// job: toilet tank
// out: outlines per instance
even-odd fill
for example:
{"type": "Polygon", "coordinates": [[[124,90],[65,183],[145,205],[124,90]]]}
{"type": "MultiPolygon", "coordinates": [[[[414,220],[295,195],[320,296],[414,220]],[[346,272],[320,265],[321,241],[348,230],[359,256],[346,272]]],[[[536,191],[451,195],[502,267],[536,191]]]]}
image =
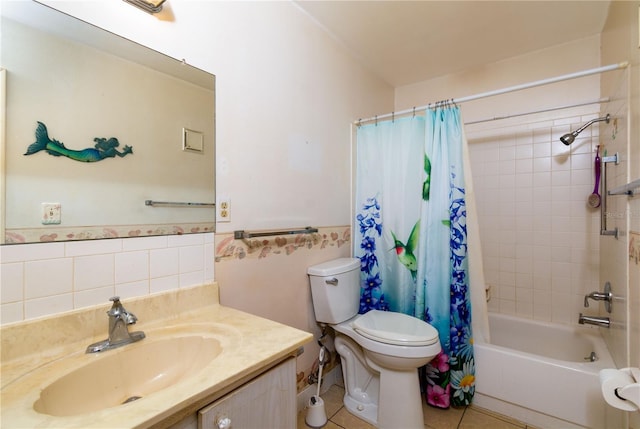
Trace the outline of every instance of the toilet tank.
{"type": "Polygon", "coordinates": [[[349,319],[358,313],[360,298],[360,260],[356,258],[340,258],[322,263],[308,268],[308,274],[310,279],[312,298],[316,321],[329,324],[337,324],[349,319]]]}

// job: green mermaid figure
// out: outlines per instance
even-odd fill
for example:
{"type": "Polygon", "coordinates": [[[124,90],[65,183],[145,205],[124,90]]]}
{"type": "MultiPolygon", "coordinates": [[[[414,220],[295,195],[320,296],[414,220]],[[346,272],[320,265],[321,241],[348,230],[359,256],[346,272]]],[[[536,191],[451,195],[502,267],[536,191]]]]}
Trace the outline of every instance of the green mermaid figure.
{"type": "Polygon", "coordinates": [[[36,141],[29,146],[25,155],[31,155],[40,151],[45,150],[49,155],[56,156],[63,156],[81,162],[96,162],[107,158],[122,157],[133,153],[131,146],[125,145],[120,153],[116,148],[120,145],[116,137],[107,138],[94,138],[95,143],[94,148],[88,148],[81,150],[74,150],[66,148],[62,142],[49,138],[47,128],[42,122],[38,121],[38,125],[35,133],[36,141]]]}

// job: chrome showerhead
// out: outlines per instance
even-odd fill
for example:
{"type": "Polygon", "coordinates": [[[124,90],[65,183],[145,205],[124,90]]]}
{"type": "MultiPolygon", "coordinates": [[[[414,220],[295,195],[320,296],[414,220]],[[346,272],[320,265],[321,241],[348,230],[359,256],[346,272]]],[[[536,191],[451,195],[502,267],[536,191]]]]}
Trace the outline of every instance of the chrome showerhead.
{"type": "Polygon", "coordinates": [[[573,132],[575,133],[570,133],[563,135],[560,139],[560,141],[564,144],[568,146],[568,145],[572,144],[578,134],[578,132],[573,132]]]}
{"type": "Polygon", "coordinates": [[[608,123],[610,122],[610,114],[607,114],[605,117],[597,118],[590,121],[578,129],[570,133],[564,135],[560,137],[560,141],[567,146],[572,144],[577,136],[585,129],[591,125],[596,122],[605,121],[608,123]]]}

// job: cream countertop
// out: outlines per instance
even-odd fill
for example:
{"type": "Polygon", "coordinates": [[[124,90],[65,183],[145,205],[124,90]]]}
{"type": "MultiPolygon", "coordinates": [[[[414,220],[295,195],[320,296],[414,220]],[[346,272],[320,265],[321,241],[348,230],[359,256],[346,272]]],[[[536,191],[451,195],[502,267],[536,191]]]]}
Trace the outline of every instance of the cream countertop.
{"type": "MultiPolygon", "coordinates": [[[[60,315],[6,325],[0,328],[1,352],[0,370],[1,392],[0,427],[5,428],[119,428],[150,427],[160,423],[164,424],[190,413],[223,395],[290,356],[295,356],[298,349],[313,338],[311,334],[282,324],[220,305],[216,283],[137,298],[123,299],[123,304],[127,310],[136,314],[139,322],[130,329],[146,331],[148,338],[154,338],[154,332],[176,326],[178,330],[208,326],[226,333],[219,339],[224,350],[196,375],[131,403],[80,415],[60,417],[37,413],[32,407],[43,389],[61,376],[100,357],[96,355],[87,355],[83,352],[88,345],[106,338],[108,322],[106,313],[111,303],[84,309],[71,311],[60,315]]],[[[99,353],[105,356],[118,349],[99,353]]]]}

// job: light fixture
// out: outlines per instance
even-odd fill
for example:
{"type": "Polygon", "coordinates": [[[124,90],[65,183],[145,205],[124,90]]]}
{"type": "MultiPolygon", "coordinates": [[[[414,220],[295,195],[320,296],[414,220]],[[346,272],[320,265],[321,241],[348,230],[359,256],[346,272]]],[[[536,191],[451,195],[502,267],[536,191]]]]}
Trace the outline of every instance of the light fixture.
{"type": "Polygon", "coordinates": [[[149,13],[157,13],[161,11],[163,3],[167,0],[123,0],[125,2],[135,6],[149,13]]]}

